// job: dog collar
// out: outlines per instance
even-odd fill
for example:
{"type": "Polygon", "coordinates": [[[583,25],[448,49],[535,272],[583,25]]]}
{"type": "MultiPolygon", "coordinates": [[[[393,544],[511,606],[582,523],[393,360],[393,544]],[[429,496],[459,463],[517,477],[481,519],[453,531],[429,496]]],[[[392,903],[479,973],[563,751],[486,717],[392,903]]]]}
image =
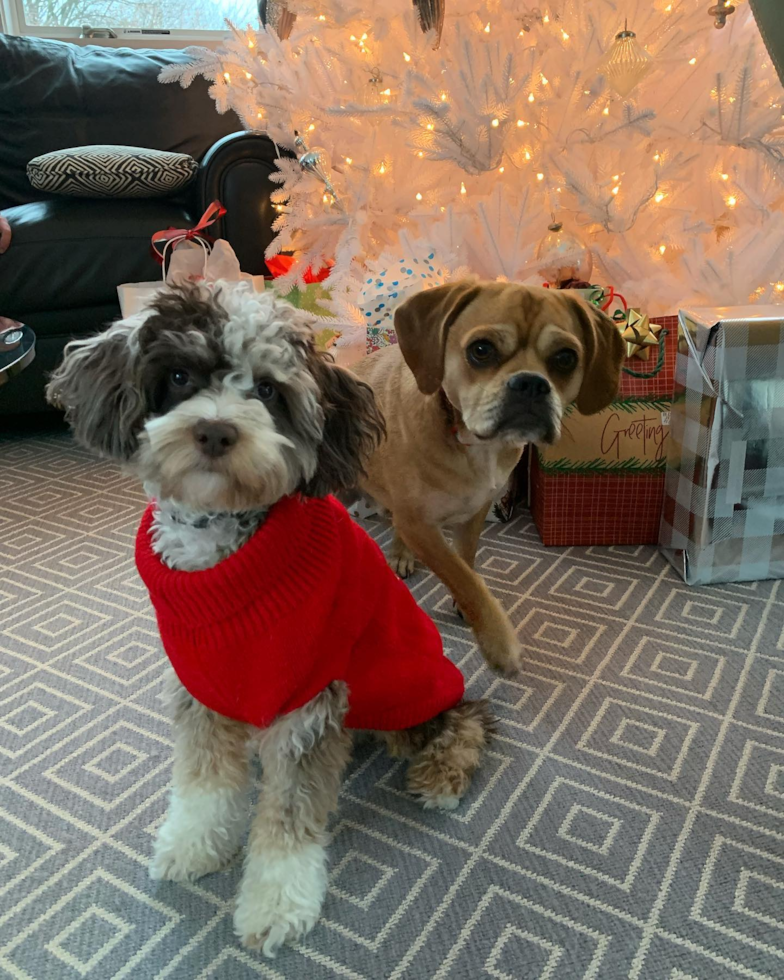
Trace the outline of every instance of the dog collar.
{"type": "Polygon", "coordinates": [[[439,388],[439,400],[445,415],[447,426],[451,435],[458,444],[461,449],[465,449],[469,446],[476,445],[479,441],[464,425],[461,414],[450,401],[443,388],[439,388]]]}
{"type": "Polygon", "coordinates": [[[212,512],[192,517],[186,516],[171,509],[167,514],[173,522],[198,529],[205,529],[215,522],[228,518],[232,518],[237,521],[240,528],[244,530],[249,530],[259,523],[260,518],[265,511],[219,512],[212,512]]]}

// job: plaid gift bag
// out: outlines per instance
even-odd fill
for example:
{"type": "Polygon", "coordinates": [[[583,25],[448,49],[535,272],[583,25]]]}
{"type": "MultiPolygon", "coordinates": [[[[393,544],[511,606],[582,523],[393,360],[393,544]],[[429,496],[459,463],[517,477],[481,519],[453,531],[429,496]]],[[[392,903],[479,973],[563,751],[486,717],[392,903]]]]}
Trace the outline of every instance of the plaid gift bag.
{"type": "Polygon", "coordinates": [[[784,577],[784,308],[772,306],[705,309],[682,312],[671,429],[660,540],[663,552],[690,585],[784,577]]]}
{"type": "Polygon", "coordinates": [[[661,326],[658,347],[651,348],[648,361],[632,357],[626,360],[617,399],[605,411],[586,418],[571,407],[564,416],[562,437],[555,446],[531,451],[529,474],[529,505],[544,545],[621,545],[657,543],[663,498],[669,419],[674,379],[677,327],[677,316],[651,318],[651,323],[661,326]]]}

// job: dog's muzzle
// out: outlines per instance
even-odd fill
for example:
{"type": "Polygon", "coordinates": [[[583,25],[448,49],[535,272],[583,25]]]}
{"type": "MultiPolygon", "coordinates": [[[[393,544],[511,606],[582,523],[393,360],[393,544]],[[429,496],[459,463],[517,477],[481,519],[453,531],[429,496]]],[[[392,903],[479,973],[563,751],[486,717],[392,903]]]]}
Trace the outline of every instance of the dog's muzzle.
{"type": "Polygon", "coordinates": [[[557,422],[551,384],[543,375],[532,372],[520,372],[508,378],[499,423],[499,431],[518,434],[527,441],[538,442],[553,442],[557,432],[557,422]]]}

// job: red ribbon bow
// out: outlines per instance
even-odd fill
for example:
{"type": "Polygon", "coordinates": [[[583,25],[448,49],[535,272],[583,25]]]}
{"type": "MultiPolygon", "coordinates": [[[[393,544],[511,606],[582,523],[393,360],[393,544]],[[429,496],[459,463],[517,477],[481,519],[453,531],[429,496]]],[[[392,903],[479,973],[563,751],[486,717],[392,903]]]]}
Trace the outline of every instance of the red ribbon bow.
{"type": "Polygon", "coordinates": [[[623,305],[624,311],[628,310],[628,305],[623,295],[615,291],[614,287],[610,286],[608,288],[609,292],[609,296],[606,297],[605,302],[601,305],[600,309],[605,312],[609,309],[614,300],[619,299],[623,305]]]}
{"type": "Polygon", "coordinates": [[[162,265],[167,244],[173,241],[191,241],[195,239],[201,239],[209,242],[213,241],[209,235],[204,234],[205,229],[228,212],[218,200],[214,200],[207,208],[197,224],[192,229],[176,228],[171,228],[157,232],[152,235],[151,242],[152,251],[157,262],[162,265]],[[163,246],[160,250],[159,245],[163,246]]]}

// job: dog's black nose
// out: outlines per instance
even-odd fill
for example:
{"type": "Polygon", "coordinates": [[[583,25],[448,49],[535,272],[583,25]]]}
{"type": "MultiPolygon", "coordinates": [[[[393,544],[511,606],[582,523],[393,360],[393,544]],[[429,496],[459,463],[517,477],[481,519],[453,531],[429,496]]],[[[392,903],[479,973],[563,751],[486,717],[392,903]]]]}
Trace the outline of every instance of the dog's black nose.
{"type": "Polygon", "coordinates": [[[510,377],[507,383],[508,388],[520,395],[526,395],[530,397],[544,397],[550,393],[551,387],[548,381],[542,376],[538,374],[525,372],[521,372],[510,377]]]}
{"type": "Polygon", "coordinates": [[[235,425],[227,422],[202,419],[196,423],[193,429],[194,438],[203,453],[207,456],[213,458],[219,457],[227,453],[237,442],[239,435],[239,431],[235,425]]]}

